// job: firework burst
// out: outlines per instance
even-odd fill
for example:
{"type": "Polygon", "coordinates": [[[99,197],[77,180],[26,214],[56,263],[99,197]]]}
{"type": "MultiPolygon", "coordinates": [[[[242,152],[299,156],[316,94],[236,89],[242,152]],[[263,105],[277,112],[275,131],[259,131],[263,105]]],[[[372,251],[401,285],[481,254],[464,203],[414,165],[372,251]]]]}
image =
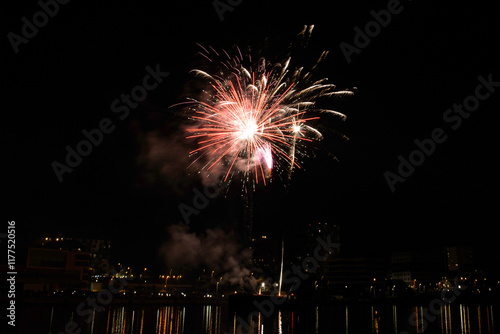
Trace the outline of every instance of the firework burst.
{"type": "MultiPolygon", "coordinates": [[[[322,138],[322,134],[311,125],[319,120],[319,113],[329,113],[345,119],[345,115],[334,110],[318,109],[315,102],[319,97],[352,95],[350,90],[335,91],[335,85],[328,83],[326,78],[312,82],[310,72],[304,73],[303,68],[290,69],[291,58],[287,58],[285,62],[272,64],[261,57],[256,63],[252,62],[251,55],[243,56],[240,49],[236,47],[235,57],[230,57],[228,53],[219,54],[212,48],[208,49],[201,47],[200,54],[213,64],[213,58],[223,58],[218,62],[219,68],[214,75],[198,69],[192,70],[195,75],[209,83],[209,89],[204,92],[202,99],[192,99],[188,104],[189,113],[196,124],[188,129],[188,138],[196,141],[197,147],[189,153],[196,157],[195,161],[203,159],[202,170],[209,172],[220,171],[224,182],[241,172],[246,180],[254,180],[258,184],[260,179],[265,185],[274,170],[287,173],[289,179],[294,168],[300,168],[300,157],[307,156],[308,143],[322,138]]],[[[325,58],[328,52],[324,50],[314,68],[325,58]]]]}

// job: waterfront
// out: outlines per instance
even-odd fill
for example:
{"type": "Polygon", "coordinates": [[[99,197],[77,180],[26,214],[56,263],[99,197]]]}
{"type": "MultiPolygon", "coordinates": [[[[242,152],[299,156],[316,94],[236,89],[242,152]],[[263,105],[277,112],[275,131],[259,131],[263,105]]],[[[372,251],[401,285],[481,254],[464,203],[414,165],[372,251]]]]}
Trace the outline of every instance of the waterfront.
{"type": "Polygon", "coordinates": [[[184,305],[180,306],[166,305],[112,305],[100,311],[86,309],[78,313],[75,305],[60,305],[36,304],[26,305],[20,309],[19,333],[48,333],[113,334],[122,333],[127,334],[140,333],[174,334],[207,333],[236,334],[238,325],[243,324],[243,333],[247,333],[245,329],[250,328],[249,332],[261,334],[268,333],[293,334],[310,333],[318,334],[325,333],[385,333],[389,334],[410,333],[471,334],[494,333],[499,319],[498,306],[489,304],[467,304],[453,303],[431,308],[426,305],[394,304],[390,303],[372,304],[353,303],[342,305],[311,305],[282,310],[277,309],[272,312],[255,313],[249,322],[248,314],[237,314],[229,311],[228,305],[184,305]]]}

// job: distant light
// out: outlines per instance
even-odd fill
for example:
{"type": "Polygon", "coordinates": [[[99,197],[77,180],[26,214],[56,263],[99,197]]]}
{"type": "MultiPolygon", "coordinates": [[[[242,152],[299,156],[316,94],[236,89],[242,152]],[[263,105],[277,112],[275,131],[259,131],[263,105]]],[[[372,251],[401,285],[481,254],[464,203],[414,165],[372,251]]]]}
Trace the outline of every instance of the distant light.
{"type": "Polygon", "coordinates": [[[266,236],[262,236],[262,239],[266,239],[268,237],[266,236]]]}

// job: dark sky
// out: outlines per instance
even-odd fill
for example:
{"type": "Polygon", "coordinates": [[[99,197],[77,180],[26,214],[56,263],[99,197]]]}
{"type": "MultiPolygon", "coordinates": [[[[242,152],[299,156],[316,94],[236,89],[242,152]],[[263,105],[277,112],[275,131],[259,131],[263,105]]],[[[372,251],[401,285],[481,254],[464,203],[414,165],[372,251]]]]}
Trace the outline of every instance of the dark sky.
{"type": "MultiPolygon", "coordinates": [[[[310,46],[311,53],[330,50],[330,56],[316,73],[342,88],[357,87],[357,95],[333,106],[348,116],[344,124],[327,117],[320,121],[325,137],[286,189],[277,179],[272,186],[258,189],[252,198],[255,227],[274,234],[284,233],[300,242],[300,230],[310,222],[327,220],[341,225],[344,245],[354,253],[367,255],[405,249],[437,249],[446,245],[472,245],[483,262],[498,262],[499,250],[497,244],[499,166],[498,156],[499,92],[492,93],[455,131],[442,118],[446,110],[475,92],[479,75],[500,81],[498,41],[500,24],[492,4],[470,3],[437,4],[432,1],[401,1],[402,12],[392,15],[391,21],[348,63],[339,46],[343,42],[354,45],[355,27],[362,29],[373,19],[370,12],[386,9],[389,1],[245,1],[225,13],[222,22],[210,1],[176,1],[163,5],[129,1],[94,3],[73,1],[60,6],[59,10],[16,54],[7,36],[11,32],[21,35],[24,15],[30,20],[40,7],[34,0],[2,12],[3,53],[1,66],[4,85],[2,104],[4,187],[2,214],[18,223],[17,242],[27,247],[39,233],[59,231],[77,235],[113,239],[115,259],[140,264],[159,264],[158,249],[167,238],[166,226],[182,219],[177,206],[192,200],[192,188],[201,186],[197,178],[180,169],[187,160],[180,130],[185,121],[168,107],[180,101],[189,79],[188,71],[200,62],[196,43],[230,50],[235,45],[257,48],[270,43],[268,59],[279,56],[278,46],[287,44],[305,25],[315,24],[310,46]],[[82,130],[96,128],[102,119],[109,118],[116,127],[60,184],[50,164],[65,161],[67,144],[74,148],[83,138],[82,130]],[[406,157],[417,148],[413,140],[429,138],[434,128],[442,128],[448,138],[392,193],[384,177],[384,171],[397,172],[399,155],[406,157]],[[142,82],[147,66],[157,66],[170,75],[123,121],[110,109],[110,103],[142,82]],[[164,147],[160,152],[168,171],[162,174],[144,156],[151,137],[164,147]],[[351,140],[339,142],[331,128],[338,129],[351,140]]],[[[229,226],[243,222],[243,204],[237,188],[226,196],[212,200],[193,222],[200,229],[209,226],[229,226]]],[[[298,53],[297,60],[311,56],[298,53]]]]}

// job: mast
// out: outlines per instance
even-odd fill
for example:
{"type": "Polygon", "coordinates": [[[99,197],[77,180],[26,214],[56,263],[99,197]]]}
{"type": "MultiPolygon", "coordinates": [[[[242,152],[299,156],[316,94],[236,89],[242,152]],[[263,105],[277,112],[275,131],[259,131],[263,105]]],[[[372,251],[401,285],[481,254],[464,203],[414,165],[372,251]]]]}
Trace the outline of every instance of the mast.
{"type": "Polygon", "coordinates": [[[279,292],[278,296],[281,296],[282,280],[283,274],[283,270],[284,252],[284,239],[282,239],[282,249],[281,266],[280,274],[279,285],[279,292]]]}

